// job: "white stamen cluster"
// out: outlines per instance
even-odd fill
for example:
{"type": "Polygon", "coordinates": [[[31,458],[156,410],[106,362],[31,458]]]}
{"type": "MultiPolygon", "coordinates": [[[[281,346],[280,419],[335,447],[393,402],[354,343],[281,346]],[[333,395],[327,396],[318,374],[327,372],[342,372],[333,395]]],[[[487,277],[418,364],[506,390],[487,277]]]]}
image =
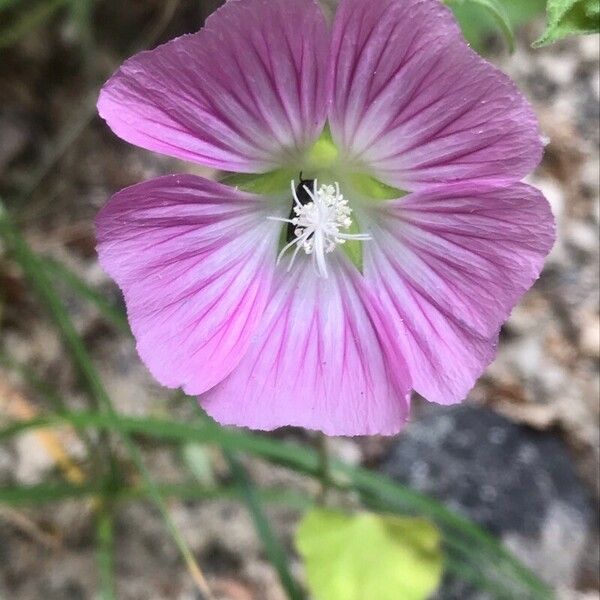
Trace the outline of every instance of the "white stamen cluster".
{"type": "Polygon", "coordinates": [[[367,234],[352,234],[343,232],[352,226],[352,210],[340,190],[339,184],[319,186],[314,179],[313,190],[304,185],[304,190],[312,200],[304,205],[299,199],[296,190],[295,183],[292,179],[291,187],[294,200],[293,213],[295,217],[286,219],[275,217],[268,218],[295,225],[294,233],[296,237],[283,248],[278,257],[278,264],[287,250],[295,246],[288,268],[290,271],[298,253],[301,249],[308,255],[312,255],[316,269],[320,276],[327,277],[327,270],[325,255],[334,251],[337,246],[343,244],[348,240],[366,241],[372,238],[367,234]]]}

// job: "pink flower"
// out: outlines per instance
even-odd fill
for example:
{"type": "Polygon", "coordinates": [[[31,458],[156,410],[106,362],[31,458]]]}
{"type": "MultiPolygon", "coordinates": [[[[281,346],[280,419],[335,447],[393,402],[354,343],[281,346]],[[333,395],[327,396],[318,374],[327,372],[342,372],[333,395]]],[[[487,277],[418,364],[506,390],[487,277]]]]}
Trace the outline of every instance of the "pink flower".
{"type": "Polygon", "coordinates": [[[265,429],[294,424],[334,434],[394,434],[407,419],[411,389],[437,403],[450,404],[462,400],[494,356],[500,326],[520,297],[535,282],[554,238],[552,214],[540,191],[519,182],[540,160],[542,149],[534,113],[510,80],[467,47],[449,11],[437,0],[342,0],[331,28],[313,0],[231,0],[209,19],[204,29],[128,59],[103,88],[97,107],[117,136],[144,148],[233,173],[271,173],[262,183],[262,195],[190,175],[170,175],[135,185],[115,194],[97,219],[100,263],[122,288],[140,356],[159,382],[201,396],[201,405],[219,422],[265,429]]]}

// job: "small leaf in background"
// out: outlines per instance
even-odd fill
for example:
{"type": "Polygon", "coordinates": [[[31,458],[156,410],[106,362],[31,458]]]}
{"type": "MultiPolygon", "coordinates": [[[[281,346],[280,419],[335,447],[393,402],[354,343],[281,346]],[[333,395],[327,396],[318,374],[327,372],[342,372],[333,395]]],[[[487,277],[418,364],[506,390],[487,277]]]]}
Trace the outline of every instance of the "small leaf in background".
{"type": "Polygon", "coordinates": [[[526,23],[543,14],[546,6],[546,0],[501,0],[504,5],[514,28],[526,23]]]}
{"type": "MultiPolygon", "coordinates": [[[[68,0],[44,0],[32,4],[28,3],[22,11],[15,10],[15,15],[10,19],[8,24],[4,24],[0,31],[0,48],[7,47],[17,42],[23,37],[48,20],[53,14],[57,10],[67,3],[68,0]]],[[[19,3],[11,0],[0,0],[0,10],[13,7],[16,9],[20,8],[19,3]]]]}
{"type": "Polygon", "coordinates": [[[499,29],[506,35],[510,45],[514,29],[542,14],[545,8],[545,0],[493,0],[492,2],[483,0],[446,0],[446,4],[452,9],[466,39],[476,50],[480,51],[485,48],[485,41],[499,29]]]}
{"type": "Polygon", "coordinates": [[[468,0],[472,3],[478,5],[487,11],[494,20],[504,37],[508,45],[510,52],[514,52],[515,40],[513,26],[505,6],[502,0],[468,0]]]}
{"type": "Polygon", "coordinates": [[[316,600],[363,600],[367,599],[388,600],[425,600],[438,588],[442,573],[442,557],[439,544],[440,536],[435,526],[425,519],[400,517],[361,512],[352,515],[337,511],[317,508],[308,512],[300,524],[296,537],[297,548],[304,559],[308,584],[316,600]]]}
{"type": "Polygon", "coordinates": [[[184,445],[182,449],[182,454],[184,462],[196,480],[203,486],[210,488],[217,486],[209,448],[201,444],[191,442],[184,445]]]}
{"type": "Polygon", "coordinates": [[[600,32],[600,0],[548,0],[547,9],[547,24],[544,33],[534,44],[535,47],[546,45],[568,36],[595,33],[600,32]]]}

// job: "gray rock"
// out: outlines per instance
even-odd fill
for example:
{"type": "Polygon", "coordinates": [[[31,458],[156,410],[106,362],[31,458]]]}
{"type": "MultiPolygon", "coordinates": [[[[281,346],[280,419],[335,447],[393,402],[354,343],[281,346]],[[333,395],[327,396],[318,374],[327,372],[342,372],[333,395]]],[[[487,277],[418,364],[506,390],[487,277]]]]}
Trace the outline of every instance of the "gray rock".
{"type": "MultiPolygon", "coordinates": [[[[396,480],[405,483],[442,501],[448,506],[469,517],[500,538],[526,564],[553,586],[574,586],[594,516],[593,507],[588,492],[579,480],[572,462],[561,440],[554,434],[540,432],[518,425],[487,409],[462,405],[448,408],[427,406],[422,417],[410,424],[385,459],[382,470],[396,480]]],[[[438,597],[442,600],[469,600],[483,597],[456,581],[447,580],[438,597]]]]}

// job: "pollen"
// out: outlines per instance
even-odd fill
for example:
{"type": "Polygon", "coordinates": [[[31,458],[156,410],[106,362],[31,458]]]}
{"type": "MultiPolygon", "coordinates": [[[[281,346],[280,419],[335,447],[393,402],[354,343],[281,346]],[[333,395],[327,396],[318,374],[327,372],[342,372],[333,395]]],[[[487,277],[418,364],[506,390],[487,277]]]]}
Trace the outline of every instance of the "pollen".
{"type": "Polygon", "coordinates": [[[288,265],[288,271],[291,269],[300,250],[312,257],[316,272],[323,278],[328,276],[326,255],[332,253],[336,248],[350,240],[363,241],[371,240],[371,235],[362,233],[348,233],[353,224],[352,211],[347,200],[340,191],[340,185],[336,182],[332,185],[318,185],[317,179],[312,181],[312,189],[306,184],[297,187],[292,179],[291,186],[294,202],[290,218],[269,217],[269,219],[291,224],[293,228],[294,238],[285,245],[279,254],[277,261],[279,263],[288,250],[294,249],[288,265]],[[302,202],[299,195],[303,198],[302,202]]]}

